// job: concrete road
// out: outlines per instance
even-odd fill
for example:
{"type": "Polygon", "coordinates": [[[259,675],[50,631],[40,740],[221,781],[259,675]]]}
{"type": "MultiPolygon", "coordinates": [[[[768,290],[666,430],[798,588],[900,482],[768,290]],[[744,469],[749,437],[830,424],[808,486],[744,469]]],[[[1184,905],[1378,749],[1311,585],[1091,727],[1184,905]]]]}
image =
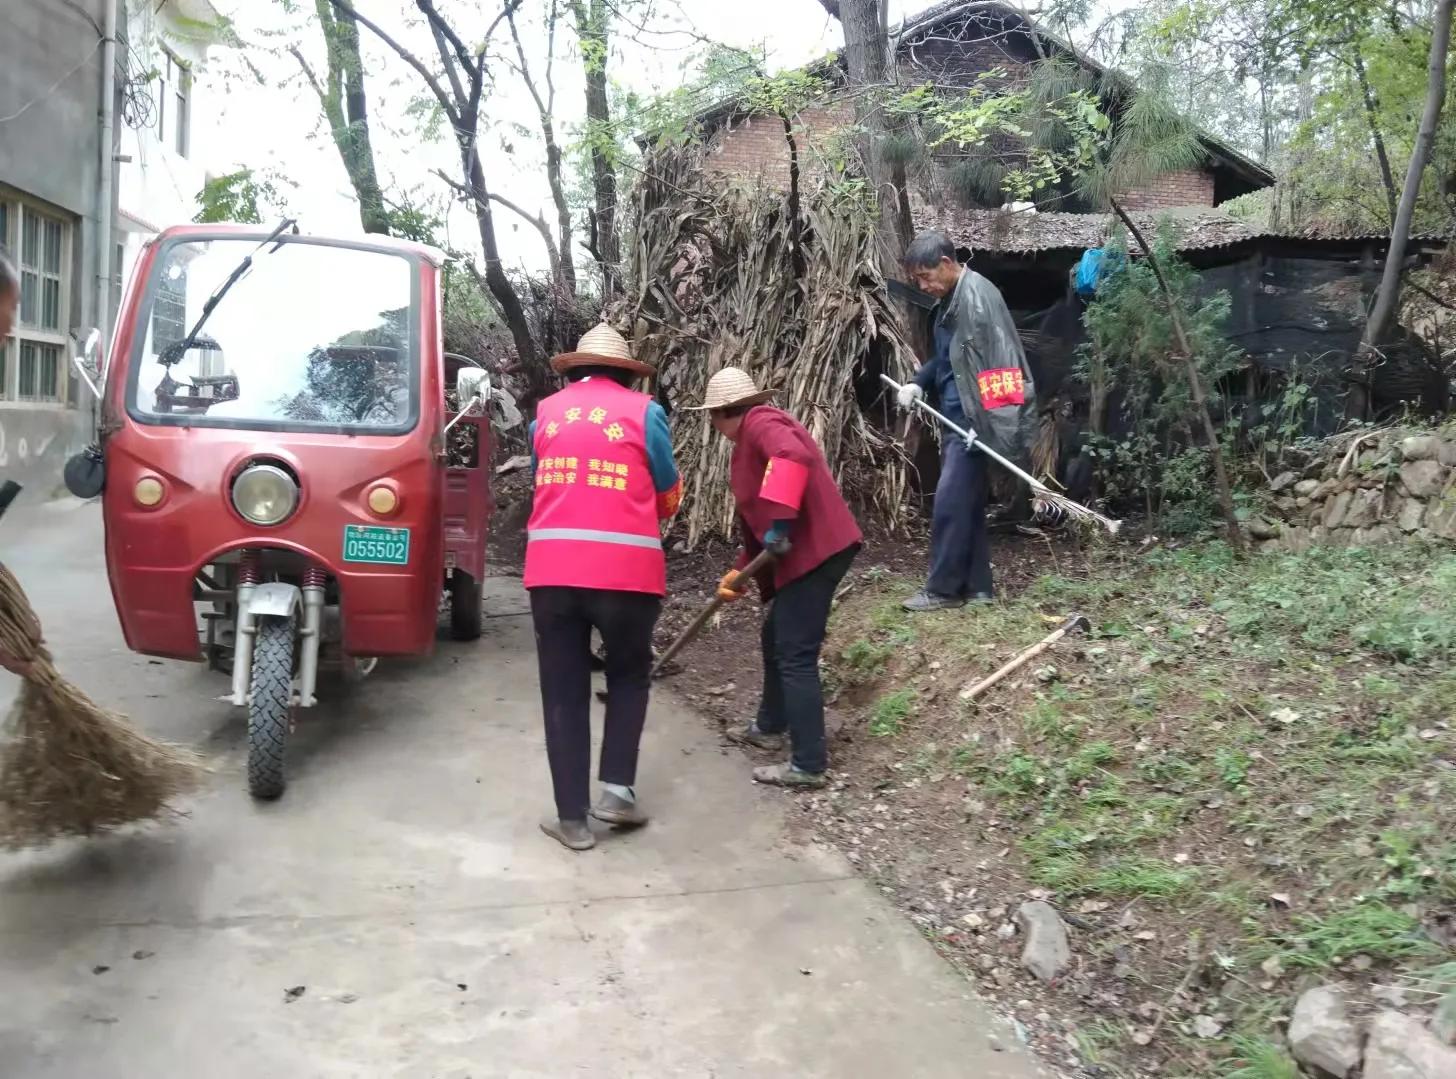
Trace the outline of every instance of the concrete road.
{"type": "Polygon", "coordinates": [[[663,694],[654,701],[638,788],[657,818],[638,834],[605,836],[595,852],[570,854],[536,831],[550,798],[541,740],[533,644],[517,581],[497,581],[488,594],[488,634],[474,646],[443,644],[429,660],[386,664],[358,690],[306,716],[294,743],[291,788],[279,804],[255,805],[244,795],[242,716],[218,700],[222,676],[130,655],[122,645],[101,563],[99,510],[71,501],[19,508],[0,524],[0,549],[38,609],[63,670],[101,701],[130,713],[156,734],[200,747],[216,766],[214,781],[180,824],[0,859],[0,1075],[10,1079],[559,1076],[943,1076],[1026,1079],[1038,1072],[924,941],[833,851],[784,839],[784,795],[754,788],[745,758],[720,747],[698,718],[663,694]]]}

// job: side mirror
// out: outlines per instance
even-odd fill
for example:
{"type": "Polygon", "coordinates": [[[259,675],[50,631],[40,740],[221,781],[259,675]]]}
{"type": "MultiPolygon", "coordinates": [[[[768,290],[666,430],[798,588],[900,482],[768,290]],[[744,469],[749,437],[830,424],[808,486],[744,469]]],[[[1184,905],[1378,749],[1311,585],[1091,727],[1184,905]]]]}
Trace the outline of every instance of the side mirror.
{"type": "Polygon", "coordinates": [[[80,353],[73,357],[73,364],[79,376],[98,401],[102,395],[99,383],[104,385],[105,372],[98,369],[97,358],[101,336],[99,329],[93,328],[88,335],[80,353]]]}
{"type": "Polygon", "coordinates": [[[472,412],[489,399],[491,392],[488,372],[479,368],[465,368],[460,370],[457,376],[457,398],[461,413],[472,412]]]}
{"type": "Polygon", "coordinates": [[[455,417],[446,424],[443,433],[447,435],[464,416],[477,414],[488,401],[491,393],[488,374],[485,370],[478,368],[463,368],[457,373],[456,390],[458,411],[455,417]]]}

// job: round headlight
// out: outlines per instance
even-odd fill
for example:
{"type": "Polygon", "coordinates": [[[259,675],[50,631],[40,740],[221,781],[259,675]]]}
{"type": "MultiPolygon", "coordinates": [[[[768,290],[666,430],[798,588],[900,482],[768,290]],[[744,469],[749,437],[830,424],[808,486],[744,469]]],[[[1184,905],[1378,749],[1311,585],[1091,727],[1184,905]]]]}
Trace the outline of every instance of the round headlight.
{"type": "Polygon", "coordinates": [[[274,465],[258,464],[245,469],[234,482],[232,492],[233,503],[239,514],[252,523],[260,525],[275,525],[286,519],[296,508],[298,501],[298,487],[288,473],[274,465]]]}

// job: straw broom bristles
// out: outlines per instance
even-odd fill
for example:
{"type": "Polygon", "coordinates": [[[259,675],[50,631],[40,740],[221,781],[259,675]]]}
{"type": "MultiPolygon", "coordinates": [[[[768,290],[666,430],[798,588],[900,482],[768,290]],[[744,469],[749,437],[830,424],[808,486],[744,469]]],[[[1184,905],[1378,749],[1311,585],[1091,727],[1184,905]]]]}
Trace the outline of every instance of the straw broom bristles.
{"type": "Polygon", "coordinates": [[[206,771],[191,751],[149,739],[123,717],[100,707],[59,675],[43,641],[40,624],[16,578],[0,564],[0,652],[27,666],[24,683],[9,716],[10,739],[0,750],[0,845],[10,850],[38,846],[63,835],[94,835],[134,822],[155,819],[176,812],[171,801],[197,787],[206,771]]]}

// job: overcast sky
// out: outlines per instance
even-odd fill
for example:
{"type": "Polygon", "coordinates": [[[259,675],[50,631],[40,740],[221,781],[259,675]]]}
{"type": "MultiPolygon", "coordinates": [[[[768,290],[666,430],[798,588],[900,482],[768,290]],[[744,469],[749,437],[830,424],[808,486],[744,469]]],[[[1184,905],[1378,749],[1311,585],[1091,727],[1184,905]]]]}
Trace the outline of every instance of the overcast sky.
{"type": "MultiPolygon", "coordinates": [[[[244,39],[266,45],[247,54],[271,85],[239,77],[239,57],[213,53],[212,71],[200,80],[194,124],[194,152],[216,174],[242,166],[275,168],[298,186],[286,192],[288,204],[308,232],[358,231],[358,216],[346,175],[320,121],[317,100],[284,47],[290,39],[269,36],[293,28],[308,59],[322,68],[322,43],[308,3],[301,14],[290,14],[278,0],[213,0],[217,8],[235,21],[244,39]]],[[[680,85],[691,73],[691,59],[704,38],[742,48],[766,48],[773,70],[796,65],[842,45],[840,29],[816,0],[650,0],[655,11],[642,34],[619,22],[610,71],[613,80],[645,93],[680,85]]],[[[456,176],[459,166],[449,144],[428,140],[404,112],[424,84],[366,31],[363,36],[377,158],[385,185],[439,197],[445,185],[430,173],[436,167],[456,176]]],[[[547,209],[547,220],[555,220],[545,186],[538,138],[501,134],[512,123],[538,130],[534,107],[519,78],[503,70],[488,108],[498,133],[481,141],[491,188],[530,210],[547,209]]],[[[559,138],[569,144],[584,115],[584,88],[569,22],[562,20],[555,73],[559,138]]],[[[355,0],[359,9],[424,57],[432,55],[432,43],[408,0],[355,0]]],[[[544,268],[546,256],[538,234],[505,211],[497,211],[497,231],[508,264],[544,268]]],[[[439,0],[467,41],[482,35],[496,6],[486,0],[439,0]]],[[[536,12],[522,28],[528,55],[540,80],[546,50],[540,22],[548,0],[527,0],[526,10],[536,12]]],[[[479,253],[472,217],[459,211],[450,215],[449,241],[460,249],[479,253]]],[[[928,5],[928,0],[890,0],[892,22],[928,5]]],[[[647,3],[622,3],[629,19],[647,3]]]]}

